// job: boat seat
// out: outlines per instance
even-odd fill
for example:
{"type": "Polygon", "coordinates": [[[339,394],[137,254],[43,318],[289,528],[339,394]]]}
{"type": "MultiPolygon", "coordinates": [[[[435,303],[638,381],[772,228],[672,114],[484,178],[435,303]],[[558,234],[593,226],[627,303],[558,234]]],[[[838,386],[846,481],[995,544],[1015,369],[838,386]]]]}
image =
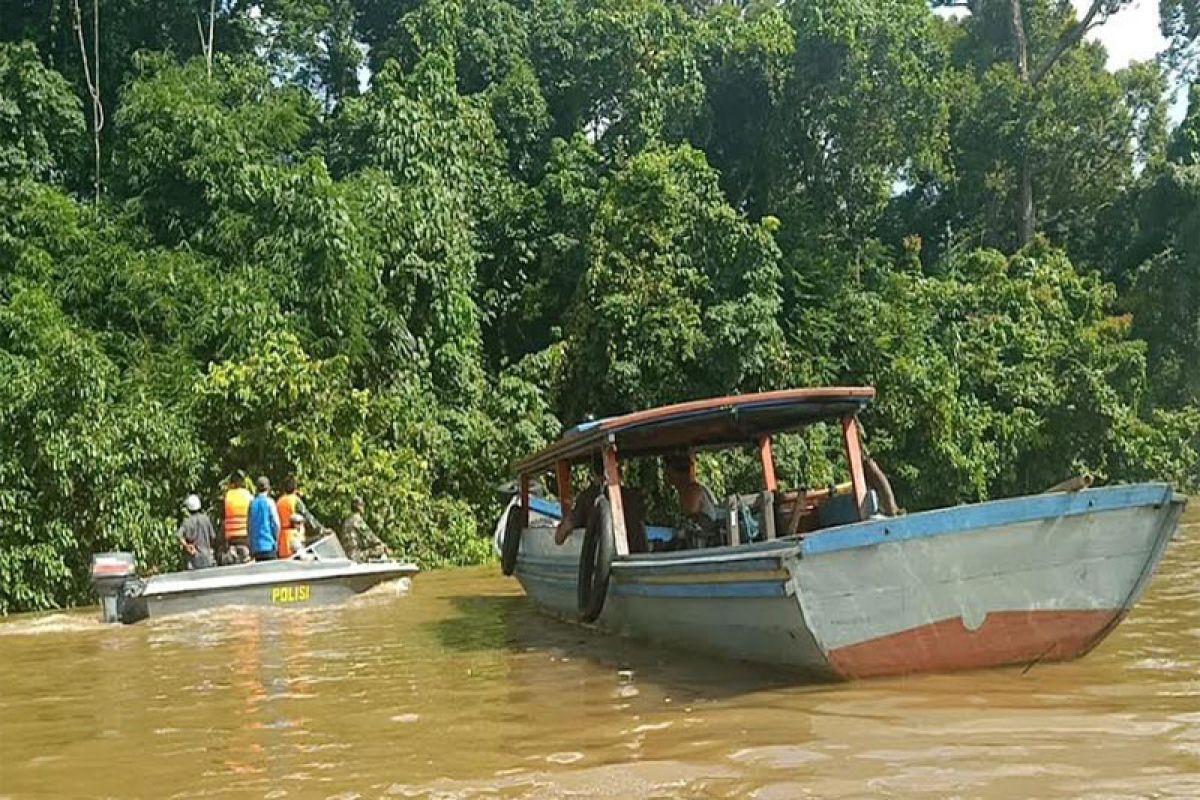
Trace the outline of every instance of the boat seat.
{"type": "MultiPolygon", "coordinates": [[[[819,525],[822,528],[838,526],[860,521],[860,517],[856,507],[856,501],[852,494],[834,496],[819,507],[817,512],[819,525]]],[[[868,518],[878,513],[878,496],[873,489],[867,491],[864,506],[862,518],[868,518]]]]}
{"type": "Polygon", "coordinates": [[[727,502],[727,509],[730,513],[729,532],[729,543],[735,545],[751,541],[770,540],[776,538],[775,493],[770,491],[764,491],[755,494],[731,495],[727,502]]]}

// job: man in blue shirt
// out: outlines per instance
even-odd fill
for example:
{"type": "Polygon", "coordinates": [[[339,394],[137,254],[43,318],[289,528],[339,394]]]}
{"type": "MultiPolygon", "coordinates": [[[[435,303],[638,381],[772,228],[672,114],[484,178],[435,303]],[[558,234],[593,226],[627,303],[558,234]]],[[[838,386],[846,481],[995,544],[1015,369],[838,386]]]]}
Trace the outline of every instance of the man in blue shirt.
{"type": "Polygon", "coordinates": [[[276,504],[270,493],[270,483],[267,477],[261,475],[256,482],[257,494],[250,504],[248,519],[250,551],[255,561],[275,560],[276,555],[280,525],[276,504]]]}

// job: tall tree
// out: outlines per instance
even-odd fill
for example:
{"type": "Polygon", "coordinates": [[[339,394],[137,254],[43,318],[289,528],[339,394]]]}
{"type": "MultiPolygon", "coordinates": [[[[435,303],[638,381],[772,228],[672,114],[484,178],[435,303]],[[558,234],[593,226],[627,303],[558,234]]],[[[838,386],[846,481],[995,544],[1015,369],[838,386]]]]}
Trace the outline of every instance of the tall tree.
{"type": "Polygon", "coordinates": [[[927,260],[938,258],[947,247],[980,244],[1008,249],[1021,247],[1037,231],[1091,261],[1104,242],[1095,220],[1131,186],[1141,165],[1162,153],[1164,80],[1152,66],[1136,65],[1114,74],[1107,70],[1104,48],[1081,38],[1104,18],[1104,8],[1092,5],[1090,18],[1076,19],[1069,7],[1051,3],[979,2],[968,17],[946,23],[953,38],[953,72],[946,82],[950,108],[949,169],[943,174],[918,178],[904,195],[893,200],[886,236],[897,242],[906,234],[917,233],[929,244],[922,250],[927,260]]]}
{"type": "Polygon", "coordinates": [[[1168,41],[1167,62],[1171,68],[1186,79],[1195,79],[1200,76],[1200,0],[1159,0],[1160,26],[1163,35],[1168,41]]]}
{"type": "Polygon", "coordinates": [[[1189,113],[1174,132],[1167,162],[1148,172],[1131,211],[1135,221],[1122,266],[1131,276],[1132,287],[1129,296],[1136,333],[1147,341],[1150,365],[1155,377],[1151,395],[1160,406],[1200,405],[1200,273],[1200,83],[1192,83],[1189,113]]]}
{"type": "Polygon", "coordinates": [[[44,67],[31,43],[16,44],[0,43],[0,181],[25,178],[58,183],[67,182],[79,160],[85,127],[78,100],[66,80],[56,71],[44,67]]]}
{"type": "Polygon", "coordinates": [[[777,322],[779,310],[779,254],[767,226],[752,224],[725,202],[714,173],[698,150],[682,146],[647,151],[635,157],[606,187],[598,204],[587,246],[587,270],[567,321],[562,411],[567,419],[578,420],[588,413],[607,414],[688,398],[762,388],[779,375],[784,360],[783,336],[777,322]]]}

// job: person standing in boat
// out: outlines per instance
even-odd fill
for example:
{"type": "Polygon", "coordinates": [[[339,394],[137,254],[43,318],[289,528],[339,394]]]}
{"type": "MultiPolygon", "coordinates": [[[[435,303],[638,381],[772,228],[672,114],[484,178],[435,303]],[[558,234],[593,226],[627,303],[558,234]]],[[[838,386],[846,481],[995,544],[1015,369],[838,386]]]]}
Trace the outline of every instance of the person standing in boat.
{"type": "Polygon", "coordinates": [[[298,539],[302,548],[305,538],[303,530],[297,533],[292,520],[298,516],[304,520],[307,528],[320,536],[326,529],[309,512],[299,492],[297,479],[293,476],[288,476],[283,483],[283,493],[276,502],[278,516],[282,527],[278,539],[278,556],[282,559],[290,558],[296,548],[293,540],[298,539]]]}
{"type": "Polygon", "coordinates": [[[276,504],[270,493],[271,488],[269,479],[265,476],[260,476],[256,482],[257,493],[249,507],[249,537],[251,554],[255,561],[265,561],[277,559],[278,539],[281,527],[276,504]]]}
{"type": "Polygon", "coordinates": [[[343,523],[341,540],[348,557],[359,562],[383,559],[389,557],[388,549],[367,524],[363,516],[365,503],[362,497],[355,497],[351,504],[351,514],[343,523]]]}
{"type": "Polygon", "coordinates": [[[213,545],[216,535],[210,519],[202,509],[201,501],[198,495],[192,494],[186,498],[184,505],[188,515],[177,531],[177,536],[188,557],[187,569],[191,570],[208,568],[215,566],[213,545]]]}
{"type": "Polygon", "coordinates": [[[250,560],[250,550],[248,544],[248,515],[253,496],[246,488],[246,474],[240,470],[235,472],[228,482],[223,505],[223,522],[222,526],[224,542],[221,563],[228,564],[242,563],[250,560]]]}

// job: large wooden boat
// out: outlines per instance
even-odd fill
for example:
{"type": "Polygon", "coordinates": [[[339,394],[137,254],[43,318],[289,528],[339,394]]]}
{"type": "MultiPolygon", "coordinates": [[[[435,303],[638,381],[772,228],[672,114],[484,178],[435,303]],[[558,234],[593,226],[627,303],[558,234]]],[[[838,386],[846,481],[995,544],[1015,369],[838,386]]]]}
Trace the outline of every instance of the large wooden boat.
{"type": "Polygon", "coordinates": [[[692,402],[581,424],[556,443],[516,464],[521,489],[497,527],[505,573],[514,574],[530,597],[547,612],[653,642],[788,668],[807,679],[847,679],[1070,660],[1084,655],[1112,631],[1143,593],[1174,531],[1187,500],[1162,482],[1066,490],[907,514],[880,512],[879,497],[890,493],[884,477],[861,452],[858,416],[875,395],[873,389],[840,387],[781,391],[692,402]],[[620,462],[696,450],[751,446],[761,458],[762,492],[731,497],[720,545],[654,552],[654,530],[625,512],[620,462]],[[840,425],[850,479],[846,490],[780,492],[772,452],[772,437],[822,421],[840,425]],[[530,492],[542,477],[553,475],[563,509],[570,509],[571,467],[593,459],[602,456],[604,488],[587,517],[587,527],[556,534],[557,507],[530,492]],[[747,541],[750,528],[757,527],[756,541],[747,541]]]}

